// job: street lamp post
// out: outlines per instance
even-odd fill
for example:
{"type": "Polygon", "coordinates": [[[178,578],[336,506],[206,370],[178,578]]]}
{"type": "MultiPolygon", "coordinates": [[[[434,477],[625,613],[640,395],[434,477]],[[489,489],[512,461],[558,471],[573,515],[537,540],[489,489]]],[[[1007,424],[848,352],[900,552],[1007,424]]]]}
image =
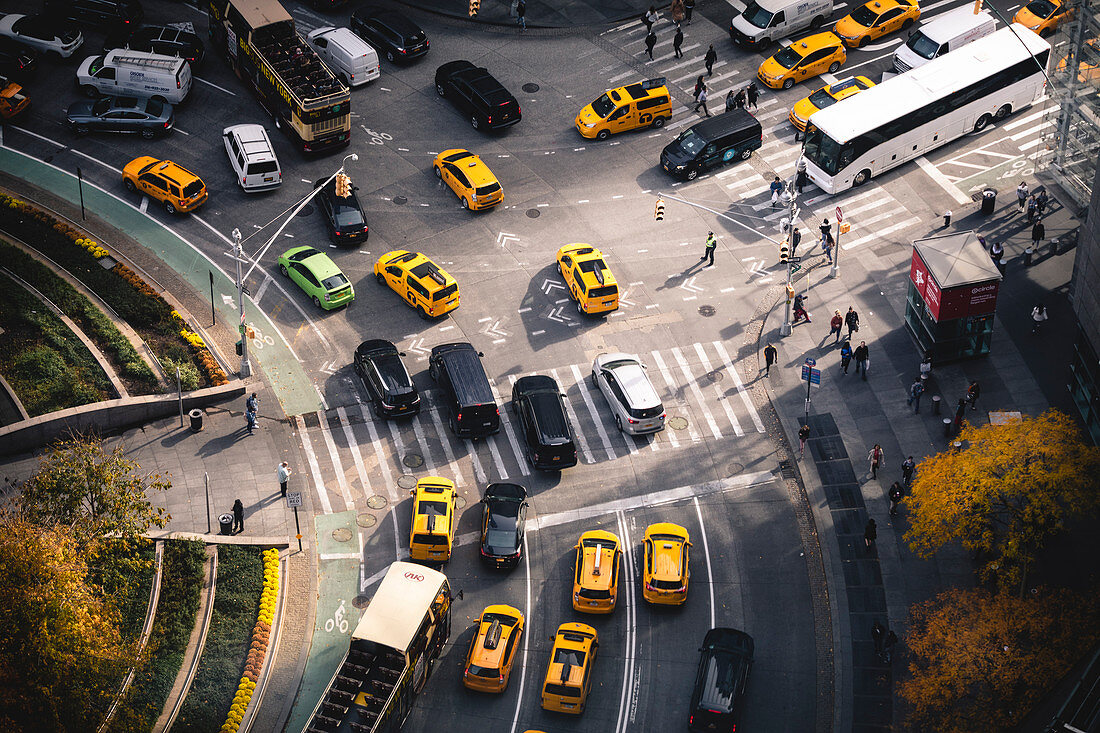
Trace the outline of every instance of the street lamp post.
{"type": "MultiPolygon", "coordinates": [[[[793,290],[792,286],[793,268],[794,263],[789,258],[786,264],[785,296],[786,300],[784,322],[780,329],[780,336],[787,336],[791,334],[793,329],[792,318],[792,310],[793,290]]],[[[789,200],[789,213],[788,218],[789,224],[784,237],[789,246],[796,223],[798,212],[796,201],[796,191],[792,181],[788,180],[786,184],[786,190],[789,200]]],[[[796,250],[791,253],[791,257],[796,257],[796,250]]]]}
{"type": "Polygon", "coordinates": [[[241,353],[240,376],[243,380],[251,375],[251,369],[248,357],[248,343],[245,311],[244,306],[244,286],[242,276],[243,249],[241,244],[242,236],[239,228],[234,228],[232,232],[235,245],[234,258],[236,262],[236,282],[240,320],[239,330],[241,339],[241,353]]]}

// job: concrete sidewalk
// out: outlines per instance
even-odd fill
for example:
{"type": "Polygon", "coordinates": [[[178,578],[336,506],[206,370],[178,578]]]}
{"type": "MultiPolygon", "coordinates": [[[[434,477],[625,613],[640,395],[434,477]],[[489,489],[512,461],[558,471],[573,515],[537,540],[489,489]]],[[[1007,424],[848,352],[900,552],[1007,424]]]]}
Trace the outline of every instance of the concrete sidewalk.
{"type": "MultiPolygon", "coordinates": [[[[901,475],[901,462],[910,454],[919,462],[947,447],[941,418],[954,416],[954,406],[975,378],[983,387],[977,411],[967,411],[967,420],[985,424],[991,411],[1017,411],[1034,416],[1053,406],[1072,413],[1065,387],[1073,341],[1073,315],[1065,296],[1075,251],[1052,256],[1046,248],[1030,268],[1023,265],[1023,250],[1030,245],[1030,228],[1011,195],[989,219],[966,210],[958,212],[952,230],[974,229],[1004,243],[1009,260],[999,297],[991,353],[987,358],[933,366],[933,384],[923,397],[920,415],[906,404],[907,388],[918,371],[921,354],[903,325],[912,247],[888,245],[843,252],[839,279],[828,278],[829,267],[820,251],[804,254],[805,277],[795,281],[795,291],[806,295],[813,322],[796,324],[790,337],[778,336],[785,312],[783,299],[770,314],[761,335],[759,350],[771,341],[780,352],[776,370],[765,382],[790,442],[797,449],[797,433],[803,422],[811,425],[811,436],[801,470],[821,534],[831,597],[836,658],[836,730],[866,732],[898,729],[905,713],[894,682],[905,670],[904,649],[898,649],[892,666],[877,661],[869,631],[876,619],[904,638],[908,607],[949,587],[973,585],[972,564],[962,549],[947,549],[928,562],[913,556],[901,536],[907,528],[904,508],[897,517],[889,516],[887,490],[901,475]],[[834,309],[844,314],[850,305],[860,314],[860,331],[853,336],[853,348],[863,339],[870,348],[870,376],[864,382],[853,367],[845,375],[839,367],[839,346],[827,334],[834,309]],[[815,358],[822,375],[820,387],[813,386],[809,406],[799,370],[807,357],[815,358]],[[1052,316],[1043,334],[1031,334],[1031,306],[1042,299],[1052,316]],[[876,442],[885,450],[885,463],[873,479],[866,454],[876,442]],[[879,535],[874,547],[866,549],[862,535],[868,518],[875,518],[879,535]],[[941,395],[944,415],[932,415],[932,395],[941,395]]],[[[1048,183],[1047,190],[1056,201],[1044,221],[1048,237],[1062,235],[1079,225],[1072,212],[1058,204],[1061,194],[1048,183]]],[[[938,219],[912,237],[944,232],[938,219]]]]}

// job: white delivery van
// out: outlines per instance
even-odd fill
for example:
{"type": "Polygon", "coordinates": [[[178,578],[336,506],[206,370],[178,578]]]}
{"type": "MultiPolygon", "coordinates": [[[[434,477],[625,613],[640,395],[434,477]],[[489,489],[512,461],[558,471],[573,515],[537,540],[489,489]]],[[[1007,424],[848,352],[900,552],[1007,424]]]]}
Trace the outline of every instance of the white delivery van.
{"type": "Polygon", "coordinates": [[[833,12],[834,6],[832,0],[751,0],[743,12],[735,15],[731,21],[729,32],[731,40],[739,45],[760,48],[808,27],[815,29],[823,25],[833,12]]]}
{"type": "Polygon", "coordinates": [[[238,124],[223,129],[223,140],[226,151],[240,187],[245,193],[273,190],[281,185],[281,169],[270,140],[263,126],[256,124],[238,124]]]}
{"type": "Polygon", "coordinates": [[[988,12],[984,11],[974,14],[972,6],[966,5],[945,13],[922,25],[910,35],[907,41],[894,52],[893,63],[894,70],[901,73],[926,63],[930,60],[992,33],[996,28],[995,18],[988,12]]]}
{"type": "Polygon", "coordinates": [[[351,87],[359,86],[380,77],[379,59],[376,52],[372,47],[346,27],[321,27],[309,33],[307,39],[323,61],[344,84],[351,87]]]}
{"type": "Polygon", "coordinates": [[[192,85],[192,76],[189,64],[185,59],[126,49],[115,49],[104,55],[88,57],[81,63],[76,72],[77,82],[81,90],[91,99],[105,95],[118,96],[135,96],[155,99],[177,105],[186,98],[192,85]]]}

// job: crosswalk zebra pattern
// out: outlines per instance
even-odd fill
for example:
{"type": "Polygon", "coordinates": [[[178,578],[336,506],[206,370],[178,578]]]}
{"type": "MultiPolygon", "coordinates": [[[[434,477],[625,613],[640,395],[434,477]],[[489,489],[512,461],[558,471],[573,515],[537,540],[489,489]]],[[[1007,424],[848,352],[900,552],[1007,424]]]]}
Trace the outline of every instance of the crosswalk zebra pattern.
{"type": "MultiPolygon", "coordinates": [[[[351,510],[376,493],[396,504],[405,494],[398,481],[406,474],[442,476],[454,480],[458,486],[508,480],[521,481],[533,471],[525,459],[522,428],[508,406],[512,384],[520,375],[508,375],[506,379],[490,381],[501,412],[501,432],[482,440],[470,441],[455,437],[446,426],[435,387],[422,395],[422,413],[408,420],[385,420],[374,416],[367,404],[346,405],[293,417],[308,469],[307,481],[324,514],[351,510]]],[[[638,354],[650,366],[651,381],[663,400],[668,417],[686,417],[687,425],[682,431],[669,427],[657,434],[634,437],[618,431],[602,394],[589,378],[590,364],[574,364],[546,370],[564,392],[566,407],[582,464],[593,464],[669,450],[682,450],[707,440],[735,439],[766,430],[724,344],[716,341],[638,354]]]]}

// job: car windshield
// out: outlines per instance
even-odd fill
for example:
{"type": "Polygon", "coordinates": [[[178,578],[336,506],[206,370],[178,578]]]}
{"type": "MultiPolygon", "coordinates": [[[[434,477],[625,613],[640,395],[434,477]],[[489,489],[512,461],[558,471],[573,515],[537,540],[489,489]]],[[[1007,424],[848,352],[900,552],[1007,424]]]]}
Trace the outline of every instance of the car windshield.
{"type": "Polygon", "coordinates": [[[817,109],[823,109],[833,104],[837,101],[829,92],[826,88],[822,88],[810,95],[808,99],[817,109]]]}
{"type": "Polygon", "coordinates": [[[183,188],[183,195],[188,198],[195,196],[202,192],[204,187],[201,180],[194,179],[183,188]]]}
{"type": "Polygon", "coordinates": [[[329,277],[322,281],[322,284],[325,289],[330,292],[346,286],[350,284],[346,277],[340,272],[329,277]]]}
{"type": "Polygon", "coordinates": [[[1055,12],[1058,6],[1048,0],[1035,0],[1026,6],[1027,10],[1040,19],[1047,19],[1055,12]]]}
{"type": "Polygon", "coordinates": [[[851,13],[851,17],[853,21],[862,26],[868,27],[873,25],[878,18],[878,14],[867,5],[863,5],[851,13]]]}
{"type": "Polygon", "coordinates": [[[108,98],[102,98],[94,103],[92,110],[93,115],[100,116],[106,113],[112,107],[112,101],[108,98]]]}
{"type": "Polygon", "coordinates": [[[700,701],[702,705],[715,710],[726,711],[731,709],[736,686],[737,666],[732,655],[724,653],[712,653],[707,661],[702,684],[703,689],[700,701]]]}
{"type": "Polygon", "coordinates": [[[906,43],[906,46],[921,58],[930,59],[934,58],[940,46],[939,42],[934,41],[918,30],[906,43]]]}
{"type": "Polygon", "coordinates": [[[606,92],[596,100],[591,105],[594,112],[601,118],[605,118],[614,111],[615,105],[606,92]]]}
{"type": "Polygon", "coordinates": [[[679,144],[682,150],[692,155],[696,154],[705,147],[706,141],[693,130],[689,129],[680,135],[678,139],[679,144]]]}
{"type": "Polygon", "coordinates": [[[422,500],[419,504],[419,514],[427,516],[446,516],[448,504],[444,501],[426,500],[422,500]]]}
{"type": "Polygon", "coordinates": [[[433,301],[437,301],[444,300],[456,293],[458,288],[456,283],[453,283],[435,292],[432,297],[433,301]]]}
{"type": "Polygon", "coordinates": [[[334,205],[334,217],[338,227],[362,225],[364,221],[357,199],[353,197],[350,202],[344,203],[338,197],[334,205]]]}
{"type": "Polygon", "coordinates": [[[777,64],[786,69],[792,69],[803,57],[793,47],[789,46],[775,54],[772,58],[777,64]]]}
{"type": "Polygon", "coordinates": [[[444,158],[445,161],[454,163],[463,159],[474,156],[471,152],[463,150],[463,151],[458,152],[444,158]]]}
{"type": "Polygon", "coordinates": [[[760,6],[755,1],[749,3],[743,14],[744,19],[753,26],[763,29],[768,27],[771,21],[773,16],[772,12],[766,10],[760,6]]]}
{"type": "Polygon", "coordinates": [[[515,530],[507,531],[489,529],[486,534],[485,544],[492,548],[511,550],[517,547],[517,536],[515,530]]]}
{"type": "Polygon", "coordinates": [[[311,248],[307,248],[288,256],[291,261],[299,262],[320,253],[315,249],[311,248]]]}

